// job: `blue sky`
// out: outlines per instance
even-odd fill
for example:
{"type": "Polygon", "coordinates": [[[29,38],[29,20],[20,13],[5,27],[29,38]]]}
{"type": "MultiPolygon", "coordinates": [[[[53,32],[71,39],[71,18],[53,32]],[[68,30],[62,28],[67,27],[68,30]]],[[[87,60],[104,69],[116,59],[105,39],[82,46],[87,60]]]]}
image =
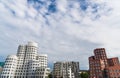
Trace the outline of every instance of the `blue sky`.
{"type": "Polygon", "coordinates": [[[48,54],[49,58],[49,62],[50,64],[56,61],[79,61],[80,63],[80,68],[83,69],[88,69],[88,57],[92,55],[93,55],[93,50],[96,48],[102,47],[106,48],[107,53],[109,57],[111,57],[115,56],[120,57],[120,21],[119,23],[120,17],[120,4],[119,6],[120,0],[0,0],[0,45],[1,43],[0,50],[0,61],[2,61],[8,56],[6,55],[16,54],[18,45],[21,44],[27,44],[28,41],[33,41],[38,42],[39,46],[39,53],[43,53],[48,54]]]}

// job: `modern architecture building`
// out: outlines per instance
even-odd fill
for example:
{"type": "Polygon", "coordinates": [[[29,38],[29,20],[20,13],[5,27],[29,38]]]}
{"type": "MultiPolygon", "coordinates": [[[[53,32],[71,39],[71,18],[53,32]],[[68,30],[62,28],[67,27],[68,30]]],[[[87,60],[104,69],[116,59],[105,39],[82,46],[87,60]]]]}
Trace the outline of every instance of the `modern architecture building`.
{"type": "MultiPolygon", "coordinates": [[[[9,55],[6,59],[5,64],[3,68],[3,70],[1,74],[1,78],[35,78],[36,76],[36,71],[41,72],[46,72],[48,68],[47,67],[47,56],[46,54],[42,54],[38,55],[38,44],[34,42],[28,42],[28,44],[26,45],[19,45],[17,53],[17,55],[9,55]],[[38,70],[40,69],[45,69],[45,70],[46,71],[42,70],[38,70]]],[[[43,76],[48,76],[46,75],[42,75],[42,77],[41,76],[41,74],[37,74],[37,77],[42,78],[46,78],[43,76]]],[[[46,73],[41,73],[44,74],[46,73]]]]}
{"type": "Polygon", "coordinates": [[[53,78],[78,78],[79,72],[79,62],[76,62],[72,61],[70,62],[58,62],[54,63],[53,74],[53,78]]]}
{"type": "Polygon", "coordinates": [[[47,60],[48,56],[45,54],[39,54],[41,55],[37,56],[37,60],[38,59],[41,66],[42,67],[47,67],[48,61],[47,62],[48,58],[47,60]]]}
{"type": "Polygon", "coordinates": [[[120,78],[120,65],[116,65],[114,66],[106,67],[104,73],[105,71],[105,78],[120,78]]]}
{"type": "Polygon", "coordinates": [[[34,78],[48,78],[48,76],[50,73],[50,68],[40,67],[39,68],[38,67],[36,71],[35,69],[35,75],[36,77],[34,78]]]}
{"type": "Polygon", "coordinates": [[[7,56],[4,67],[3,68],[1,75],[1,78],[14,78],[17,66],[18,58],[16,55],[11,55],[7,56]]]}
{"type": "Polygon", "coordinates": [[[120,71],[120,66],[119,61],[117,57],[111,58],[107,58],[107,57],[106,53],[105,48],[97,48],[99,49],[95,49],[94,52],[94,56],[89,57],[89,64],[90,78],[120,78],[120,73],[117,71],[120,71]]]}

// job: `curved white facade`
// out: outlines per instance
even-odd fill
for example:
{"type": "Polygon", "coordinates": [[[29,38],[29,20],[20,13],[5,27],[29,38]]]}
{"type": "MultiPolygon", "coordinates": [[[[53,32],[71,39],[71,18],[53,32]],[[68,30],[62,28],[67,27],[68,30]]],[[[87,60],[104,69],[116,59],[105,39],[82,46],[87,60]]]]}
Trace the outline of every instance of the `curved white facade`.
{"type": "MultiPolygon", "coordinates": [[[[47,56],[46,54],[42,54],[38,55],[38,44],[34,42],[28,42],[28,44],[26,45],[19,45],[17,53],[17,57],[16,55],[9,55],[6,60],[5,63],[3,70],[1,74],[1,77],[0,78],[34,78],[35,76],[35,75],[37,68],[41,68],[42,67],[47,68],[47,56]]],[[[42,72],[44,71],[42,70],[41,70],[42,72]]],[[[44,76],[44,73],[43,74],[44,76]]]]}
{"type": "Polygon", "coordinates": [[[38,47],[38,44],[36,42],[30,41],[29,43],[28,41],[28,46],[33,46],[38,47]]]}
{"type": "Polygon", "coordinates": [[[35,78],[48,78],[48,76],[50,73],[50,68],[40,67],[38,67],[35,71],[35,78]]]}
{"type": "Polygon", "coordinates": [[[1,78],[14,78],[17,65],[17,63],[18,59],[16,55],[9,55],[6,59],[4,67],[1,74],[1,78]]]}
{"type": "Polygon", "coordinates": [[[17,78],[22,77],[20,78],[25,78],[30,75],[28,73],[30,72],[26,69],[28,69],[29,63],[31,60],[36,60],[36,58],[38,54],[38,44],[34,42],[28,42],[28,44],[26,45],[20,45],[18,48],[18,50],[17,55],[19,59],[18,60],[18,65],[16,71],[16,76],[15,77],[17,78]]]}
{"type": "Polygon", "coordinates": [[[35,74],[35,69],[36,71],[37,67],[41,67],[40,66],[39,60],[32,60],[29,62],[28,69],[28,76],[27,74],[28,78],[34,78],[34,75],[32,74],[35,74]]]}
{"type": "Polygon", "coordinates": [[[48,56],[45,54],[39,54],[41,55],[37,56],[41,67],[47,67],[48,61],[48,56]]]}

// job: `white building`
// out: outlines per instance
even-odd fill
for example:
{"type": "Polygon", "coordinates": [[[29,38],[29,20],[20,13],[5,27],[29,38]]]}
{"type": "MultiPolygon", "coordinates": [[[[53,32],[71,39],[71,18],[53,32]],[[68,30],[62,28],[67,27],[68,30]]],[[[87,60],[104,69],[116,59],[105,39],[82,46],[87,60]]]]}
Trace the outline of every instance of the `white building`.
{"type": "Polygon", "coordinates": [[[42,68],[43,67],[47,67],[48,61],[47,57],[49,57],[45,54],[41,54],[38,56],[37,57],[42,68]]]}
{"type": "Polygon", "coordinates": [[[17,67],[17,63],[18,57],[15,55],[9,55],[6,59],[4,67],[1,74],[1,78],[14,78],[15,72],[17,67]]]}
{"type": "Polygon", "coordinates": [[[40,67],[38,67],[35,72],[35,78],[48,78],[48,76],[50,73],[50,68],[40,67]]]}
{"type": "Polygon", "coordinates": [[[74,72],[73,74],[71,67],[72,66],[68,67],[68,78],[76,78],[74,76],[74,72]]]}
{"type": "MultiPolygon", "coordinates": [[[[38,47],[37,43],[33,42],[28,42],[28,44],[26,45],[19,45],[17,53],[17,55],[11,55],[7,57],[3,70],[1,74],[1,78],[35,78],[36,70],[39,70],[36,68],[43,68],[43,66],[46,70],[47,66],[47,55],[43,54],[38,55],[38,47]]],[[[39,72],[41,72],[40,70],[39,72]]]]}

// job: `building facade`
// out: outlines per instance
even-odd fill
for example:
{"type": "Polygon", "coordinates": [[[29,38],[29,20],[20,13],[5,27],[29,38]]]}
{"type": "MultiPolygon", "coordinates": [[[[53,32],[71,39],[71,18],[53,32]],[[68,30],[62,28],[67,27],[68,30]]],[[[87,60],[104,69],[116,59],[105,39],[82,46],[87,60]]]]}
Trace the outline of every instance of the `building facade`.
{"type": "Polygon", "coordinates": [[[95,49],[94,52],[94,56],[89,57],[89,64],[90,78],[120,78],[118,71],[120,71],[120,66],[119,61],[117,57],[111,58],[107,58],[106,52],[104,48],[97,48],[99,49],[95,49]]]}
{"type": "Polygon", "coordinates": [[[78,78],[79,72],[79,62],[75,62],[71,61],[72,62],[58,62],[54,63],[53,74],[53,78],[78,78]]]}
{"type": "Polygon", "coordinates": [[[1,76],[1,78],[14,78],[17,66],[17,62],[18,58],[16,55],[9,55],[6,59],[5,64],[2,71],[1,76]]]}
{"type": "Polygon", "coordinates": [[[48,78],[48,76],[50,73],[50,68],[40,67],[39,68],[38,67],[36,71],[35,69],[35,78],[48,78]]]}
{"type": "Polygon", "coordinates": [[[43,66],[46,70],[47,66],[47,55],[44,54],[38,55],[38,44],[34,42],[28,42],[28,44],[26,45],[19,45],[17,53],[17,55],[12,55],[8,56],[5,62],[5,64],[3,68],[3,70],[1,74],[1,78],[35,78],[35,76],[36,72],[34,71],[39,70],[36,68],[43,68],[43,66]]]}
{"type": "Polygon", "coordinates": [[[47,67],[48,62],[48,58],[47,60],[48,56],[45,54],[39,54],[41,55],[37,56],[37,60],[38,59],[41,66],[42,67],[47,67]]]}
{"type": "Polygon", "coordinates": [[[119,65],[115,65],[115,66],[106,67],[105,70],[105,77],[108,78],[120,78],[120,66],[119,65]]]}

